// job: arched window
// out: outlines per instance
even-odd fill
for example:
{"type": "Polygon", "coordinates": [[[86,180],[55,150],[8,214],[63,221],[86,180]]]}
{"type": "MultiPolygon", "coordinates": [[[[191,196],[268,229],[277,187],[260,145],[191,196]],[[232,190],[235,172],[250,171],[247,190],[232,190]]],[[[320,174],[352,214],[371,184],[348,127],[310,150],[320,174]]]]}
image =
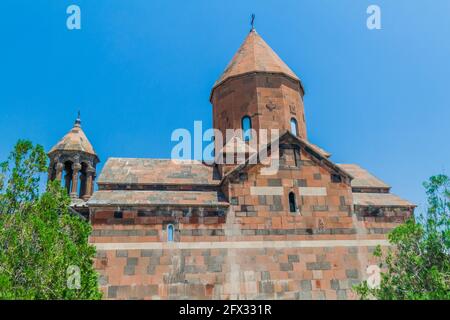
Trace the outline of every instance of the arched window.
{"type": "Polygon", "coordinates": [[[291,133],[296,136],[298,136],[298,124],[296,119],[295,118],[291,118],[290,122],[291,128],[291,133]]]}
{"type": "Polygon", "coordinates": [[[243,139],[244,141],[248,141],[252,138],[251,135],[252,124],[251,123],[251,118],[248,116],[244,116],[242,119],[242,123],[243,139]]]}
{"type": "Polygon", "coordinates": [[[167,241],[169,242],[173,242],[174,240],[174,226],[171,224],[170,223],[167,227],[167,241]]]}
{"type": "Polygon", "coordinates": [[[296,203],[295,194],[292,192],[290,192],[289,195],[289,204],[290,212],[297,212],[297,207],[296,203]]]}

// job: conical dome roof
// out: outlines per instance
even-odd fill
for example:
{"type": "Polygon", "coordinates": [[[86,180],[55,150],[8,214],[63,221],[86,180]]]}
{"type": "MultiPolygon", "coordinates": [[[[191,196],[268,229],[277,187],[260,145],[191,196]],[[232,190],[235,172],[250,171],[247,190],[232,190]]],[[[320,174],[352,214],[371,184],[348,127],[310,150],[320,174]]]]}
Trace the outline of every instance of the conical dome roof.
{"type": "Polygon", "coordinates": [[[248,73],[258,72],[279,73],[283,74],[295,80],[300,81],[296,74],[288,67],[254,29],[252,29],[235,55],[222,74],[214,85],[213,90],[219,85],[229,78],[248,73]]]}
{"type": "Polygon", "coordinates": [[[79,117],[75,121],[74,127],[48,152],[51,154],[56,151],[75,151],[84,152],[89,154],[96,155],[94,149],[89,141],[86,136],[81,127],[81,121],[79,117]]]}

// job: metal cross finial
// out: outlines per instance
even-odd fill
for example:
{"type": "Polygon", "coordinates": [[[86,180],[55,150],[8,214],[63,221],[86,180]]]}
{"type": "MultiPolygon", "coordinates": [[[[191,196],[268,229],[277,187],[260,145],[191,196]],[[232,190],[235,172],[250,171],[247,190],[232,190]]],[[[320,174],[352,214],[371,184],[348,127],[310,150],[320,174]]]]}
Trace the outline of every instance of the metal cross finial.
{"type": "Polygon", "coordinates": [[[81,111],[78,111],[77,118],[75,121],[75,124],[76,126],[80,126],[81,125],[80,112],[81,111]]]}
{"type": "Polygon", "coordinates": [[[255,14],[252,14],[251,17],[251,30],[254,30],[254,26],[255,14]]]}

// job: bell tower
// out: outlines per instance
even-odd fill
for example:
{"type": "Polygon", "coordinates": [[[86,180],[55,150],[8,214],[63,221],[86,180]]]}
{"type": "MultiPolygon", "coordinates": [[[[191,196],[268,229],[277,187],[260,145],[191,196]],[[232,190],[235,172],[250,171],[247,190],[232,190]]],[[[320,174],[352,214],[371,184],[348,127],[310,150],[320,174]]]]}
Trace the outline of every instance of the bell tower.
{"type": "Polygon", "coordinates": [[[93,192],[94,186],[94,182],[96,175],[96,165],[100,161],[92,146],[86,136],[81,127],[82,126],[79,113],[73,127],[48,153],[50,161],[48,176],[48,181],[59,180],[66,189],[73,200],[79,199],[85,201],[89,199],[93,192]]]}
{"type": "Polygon", "coordinates": [[[294,72],[285,64],[256,31],[253,27],[243,43],[213,87],[210,96],[210,101],[213,106],[213,127],[221,131],[224,138],[223,145],[217,145],[221,142],[216,141],[215,150],[222,150],[226,142],[226,129],[240,129],[244,131],[242,140],[247,141],[254,138],[244,134],[249,127],[255,130],[258,135],[261,129],[267,129],[270,135],[270,129],[278,129],[280,135],[289,130],[294,135],[306,139],[307,137],[303,102],[304,90],[300,80],[294,72]]]}

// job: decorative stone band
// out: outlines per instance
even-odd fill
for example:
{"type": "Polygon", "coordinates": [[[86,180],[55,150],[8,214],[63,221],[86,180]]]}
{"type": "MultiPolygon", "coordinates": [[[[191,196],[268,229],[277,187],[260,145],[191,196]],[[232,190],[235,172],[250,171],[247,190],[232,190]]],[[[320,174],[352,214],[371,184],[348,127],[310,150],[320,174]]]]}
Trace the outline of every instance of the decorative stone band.
{"type": "Polygon", "coordinates": [[[283,195],[283,187],[251,187],[250,190],[251,195],[283,195]]]}
{"type": "Polygon", "coordinates": [[[159,242],[123,243],[95,243],[97,250],[128,250],[169,249],[248,249],[271,248],[306,248],[329,247],[370,247],[379,245],[382,246],[390,246],[388,240],[378,239],[372,239],[370,240],[317,240],[295,241],[246,241],[212,242],[159,242]]]}
{"type": "Polygon", "coordinates": [[[325,187],[299,187],[299,192],[300,196],[325,196],[327,195],[327,191],[325,187]]]}
{"type": "MultiPolygon", "coordinates": [[[[283,192],[283,187],[279,186],[270,186],[268,187],[251,187],[250,190],[251,195],[283,195],[284,191],[283,192]]],[[[299,187],[299,192],[300,196],[327,196],[327,191],[325,187],[299,187]]]]}

